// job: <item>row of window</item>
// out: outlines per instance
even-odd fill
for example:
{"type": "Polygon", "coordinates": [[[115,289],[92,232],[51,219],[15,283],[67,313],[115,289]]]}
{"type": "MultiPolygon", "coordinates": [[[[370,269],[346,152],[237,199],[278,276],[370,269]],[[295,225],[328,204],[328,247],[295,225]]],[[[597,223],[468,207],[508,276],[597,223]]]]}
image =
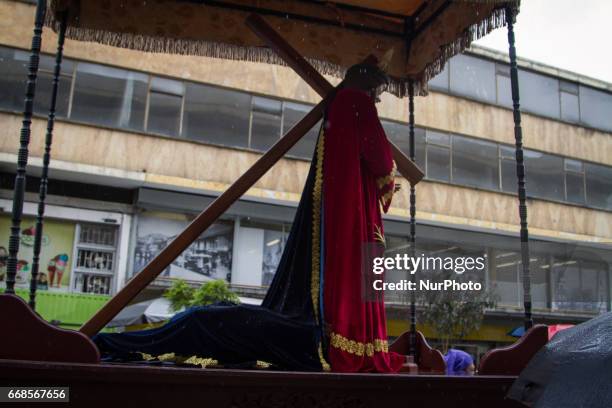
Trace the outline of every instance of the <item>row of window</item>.
{"type": "MultiPolygon", "coordinates": [[[[157,77],[141,73],[95,64],[65,60],[63,66],[57,109],[58,116],[88,123],[140,131],[229,146],[265,151],[306,114],[309,106],[196,83],[157,77]]],[[[425,171],[428,179],[500,191],[516,192],[516,180],[513,147],[467,137],[417,129],[416,137],[417,161],[425,171]]],[[[591,206],[597,208],[612,209],[612,168],[563,158],[559,156],[527,150],[525,156],[527,171],[527,191],[530,196],[591,206]]],[[[0,46],[0,109],[19,110],[23,105],[23,93],[28,53],[0,46]]],[[[50,56],[43,56],[41,60],[35,107],[37,113],[45,115],[51,88],[53,60],[50,56]]],[[[383,121],[387,134],[404,152],[408,154],[408,130],[405,124],[383,121]]],[[[317,135],[316,126],[287,153],[293,157],[311,158],[317,135]]],[[[474,70],[487,61],[460,54],[451,61],[450,72],[455,72],[461,64],[470,63],[474,70]]],[[[466,89],[478,90],[476,82],[466,89]]],[[[439,76],[431,82],[439,81],[439,76]]]]}
{"type": "MultiPolygon", "coordinates": [[[[491,190],[515,193],[517,189],[515,151],[514,147],[484,140],[425,129],[415,128],[415,156],[417,164],[424,170],[427,179],[491,190]]],[[[599,208],[612,209],[612,168],[546,153],[524,149],[524,161],[526,169],[526,188],[529,197],[562,201],[599,208]]],[[[382,121],[388,136],[405,152],[409,151],[407,136],[409,130],[407,125],[393,122],[382,121]]]]}
{"type": "MultiPolygon", "coordinates": [[[[609,266],[598,252],[574,245],[545,243],[533,241],[530,255],[531,295],[534,309],[549,310],[584,311],[600,312],[609,310],[609,266]]],[[[515,243],[507,242],[501,237],[485,235],[475,240],[469,238],[470,233],[465,232],[465,242],[457,240],[445,240],[438,238],[449,235],[439,231],[435,237],[417,237],[417,254],[455,259],[468,257],[484,259],[485,269],[466,271],[459,275],[453,275],[454,280],[480,282],[492,295],[498,308],[522,308],[523,302],[522,266],[520,251],[515,243]]],[[[406,237],[387,237],[386,257],[409,252],[409,242],[406,237]]],[[[387,281],[398,281],[408,278],[406,271],[391,270],[386,273],[387,281]]],[[[405,301],[409,298],[405,293],[388,292],[387,301],[405,301]]],[[[436,270],[419,271],[419,278],[424,279],[435,277],[436,270]]]]}
{"type": "MultiPolygon", "coordinates": [[[[56,113],[58,117],[104,126],[145,132],[236,147],[265,151],[285,132],[305,115],[310,108],[306,105],[253,96],[249,94],[200,84],[152,76],[146,74],[95,64],[65,60],[63,64],[56,113]]],[[[23,94],[28,53],[22,51],[0,47],[0,68],[3,75],[0,79],[0,108],[18,110],[23,109],[23,94]]],[[[54,60],[49,56],[43,56],[40,65],[34,109],[37,114],[46,115],[50,98],[54,60]]],[[[317,131],[313,128],[288,154],[292,156],[311,158],[317,131]]]]}
{"type": "MultiPolygon", "coordinates": [[[[612,131],[612,94],[586,86],[522,69],[519,69],[520,104],[522,110],[556,119],[600,129],[612,131]]],[[[429,82],[430,88],[434,90],[464,96],[488,103],[512,108],[510,77],[510,69],[508,64],[488,60],[469,55],[461,54],[452,58],[443,71],[429,82]]]]}
{"type": "MultiPolygon", "coordinates": [[[[217,221],[189,246],[161,275],[162,279],[184,279],[194,282],[204,282],[211,279],[224,279],[236,286],[265,288],[271,284],[284,250],[291,225],[280,221],[261,221],[242,216],[217,221]]],[[[64,291],[83,293],[113,294],[117,271],[118,228],[114,225],[69,222],[48,219],[45,225],[44,242],[38,279],[39,290],[64,291]]],[[[610,308],[610,278],[608,257],[602,251],[571,243],[555,243],[532,240],[530,259],[532,298],[535,309],[602,313],[610,308]]],[[[448,258],[483,257],[485,268],[480,270],[465,268],[455,277],[480,282],[495,297],[499,308],[511,307],[520,308],[522,304],[521,259],[517,238],[420,225],[417,229],[417,256],[448,258]]],[[[137,273],[166,246],[188,224],[191,217],[184,214],[148,215],[145,211],[134,224],[136,241],[131,256],[125,262],[132,263],[132,274],[137,273]]],[[[384,229],[394,232],[387,234],[385,256],[410,254],[410,242],[403,233],[389,225],[384,229]]],[[[0,240],[0,287],[6,276],[6,240],[9,236],[10,218],[0,216],[0,234],[5,240],[0,240]]],[[[19,260],[16,286],[23,288],[29,287],[30,269],[27,260],[19,260]]],[[[385,280],[391,282],[408,279],[407,271],[387,270],[385,280]]],[[[406,293],[386,292],[386,302],[406,302],[409,298],[406,293]]],[[[418,278],[429,279],[432,269],[418,271],[418,278]]],[[[24,233],[24,251],[31,251],[28,235],[24,233]]],[[[25,221],[28,231],[34,219],[28,217],[25,221]]]]}
{"type": "MultiPolygon", "coordinates": [[[[271,283],[282,255],[291,226],[286,223],[238,217],[217,222],[177,258],[164,274],[165,278],[182,278],[194,281],[205,281],[212,278],[225,279],[237,286],[266,287],[271,283]]],[[[592,312],[606,311],[609,307],[609,265],[600,252],[572,244],[532,242],[531,263],[533,305],[535,309],[592,312]]],[[[480,282],[491,292],[500,308],[522,306],[521,258],[518,242],[516,238],[419,225],[417,235],[417,255],[458,258],[472,257],[485,259],[485,268],[479,271],[464,271],[455,277],[480,282]]],[[[188,221],[178,222],[172,217],[164,218],[140,216],[137,225],[138,244],[135,250],[133,271],[137,272],[165,246],[188,221]]],[[[387,234],[385,256],[410,254],[410,243],[405,235],[387,234]]],[[[387,302],[406,302],[409,298],[406,292],[386,292],[387,302]]],[[[390,282],[409,278],[406,271],[388,270],[385,279],[390,282]]],[[[419,278],[428,279],[430,271],[419,271],[419,278]]]]}

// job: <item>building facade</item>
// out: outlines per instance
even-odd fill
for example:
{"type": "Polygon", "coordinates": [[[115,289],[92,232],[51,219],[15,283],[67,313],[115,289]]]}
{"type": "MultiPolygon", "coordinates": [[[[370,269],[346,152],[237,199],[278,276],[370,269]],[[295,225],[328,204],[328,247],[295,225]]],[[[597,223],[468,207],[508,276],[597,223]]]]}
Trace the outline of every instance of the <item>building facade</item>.
{"type": "MultiPolygon", "coordinates": [[[[115,293],[200,212],[246,170],[320,99],[291,69],[278,66],[186,56],[146,53],[66,40],[50,169],[48,206],[43,239],[41,292],[105,299],[115,293]]],[[[451,257],[484,256],[487,260],[485,271],[474,277],[497,297],[496,307],[487,311],[483,328],[467,336],[464,342],[482,348],[514,340],[506,334],[521,323],[522,291],[513,124],[507,55],[476,47],[454,58],[431,83],[428,97],[416,97],[416,157],[427,177],[417,186],[417,250],[451,257]]],[[[519,61],[531,249],[532,293],[536,321],[551,323],[579,322],[611,308],[612,218],[612,85],[526,60],[519,61]]],[[[163,272],[141,297],[156,297],[177,277],[196,283],[222,278],[243,295],[260,299],[273,278],[306,177],[317,134],[315,127],[240,200],[163,272]]],[[[7,248],[13,183],[34,8],[32,2],[1,0],[0,15],[6,16],[0,33],[0,247],[7,248]]],[[[33,123],[17,286],[27,287],[33,228],[57,35],[45,27],[33,123]]],[[[388,253],[405,251],[408,245],[408,183],[401,178],[402,187],[385,219],[388,253]]],[[[384,94],[378,110],[389,138],[408,154],[408,101],[384,94]]],[[[389,334],[395,337],[408,327],[405,300],[388,293],[389,334]]],[[[403,278],[391,270],[390,279],[403,278]]],[[[423,326],[429,337],[436,335],[423,326]]]]}

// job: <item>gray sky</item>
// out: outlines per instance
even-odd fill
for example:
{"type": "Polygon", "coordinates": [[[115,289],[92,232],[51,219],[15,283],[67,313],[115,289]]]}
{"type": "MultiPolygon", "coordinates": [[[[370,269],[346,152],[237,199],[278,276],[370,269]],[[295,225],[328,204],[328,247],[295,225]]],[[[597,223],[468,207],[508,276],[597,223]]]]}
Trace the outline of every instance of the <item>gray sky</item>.
{"type": "MultiPolygon", "coordinates": [[[[515,29],[517,54],[522,57],[612,83],[612,0],[523,0],[515,29]]],[[[475,43],[508,53],[507,30],[503,26],[475,43]]]]}

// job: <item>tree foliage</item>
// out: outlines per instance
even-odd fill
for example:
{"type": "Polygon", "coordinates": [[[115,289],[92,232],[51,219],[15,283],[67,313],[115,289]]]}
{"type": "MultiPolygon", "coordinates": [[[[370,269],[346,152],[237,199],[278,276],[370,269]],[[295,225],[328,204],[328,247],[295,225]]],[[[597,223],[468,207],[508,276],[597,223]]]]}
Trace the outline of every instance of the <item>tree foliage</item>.
{"type": "MultiPolygon", "coordinates": [[[[483,321],[485,309],[495,307],[496,297],[494,293],[485,289],[478,291],[468,291],[464,290],[454,291],[429,291],[421,293],[420,300],[424,307],[422,316],[425,323],[429,324],[433,329],[437,338],[439,338],[442,344],[443,353],[446,353],[450,346],[452,340],[460,340],[473,331],[479,329],[483,321]]],[[[435,280],[453,279],[458,280],[454,272],[439,274],[435,280]]]]}
{"type": "Polygon", "coordinates": [[[195,291],[192,299],[191,306],[200,306],[212,304],[219,302],[241,303],[240,302],[238,295],[230,290],[225,280],[215,280],[207,282],[201,286],[195,291]]]}
{"type": "Polygon", "coordinates": [[[172,311],[177,311],[185,307],[187,307],[191,304],[195,290],[194,288],[181,279],[173,280],[173,285],[164,292],[163,296],[170,301],[172,311]]]}
{"type": "Polygon", "coordinates": [[[240,303],[238,295],[230,290],[226,282],[222,280],[213,280],[205,283],[196,289],[180,278],[173,282],[171,287],[166,290],[163,296],[170,301],[172,311],[177,311],[183,308],[194,306],[199,306],[208,305],[220,302],[240,303]]]}

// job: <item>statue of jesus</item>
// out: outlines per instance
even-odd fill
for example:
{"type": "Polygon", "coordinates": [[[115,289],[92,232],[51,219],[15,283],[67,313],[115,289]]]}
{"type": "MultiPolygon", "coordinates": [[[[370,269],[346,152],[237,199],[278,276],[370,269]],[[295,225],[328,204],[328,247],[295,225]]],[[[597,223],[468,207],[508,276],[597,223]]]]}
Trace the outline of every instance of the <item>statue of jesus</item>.
{"type": "Polygon", "coordinates": [[[388,210],[396,187],[394,180],[395,167],[390,146],[377,114],[375,103],[390,81],[377,65],[359,64],[348,69],[345,79],[327,108],[307,179],[288,239],[274,277],[261,306],[239,305],[215,305],[192,308],[176,316],[165,325],[155,329],[117,334],[100,334],[94,339],[103,354],[111,356],[137,351],[155,355],[173,352],[187,357],[193,355],[218,359],[223,365],[262,360],[282,369],[315,370],[329,370],[337,372],[396,372],[406,365],[406,357],[389,351],[384,302],[382,292],[372,293],[364,289],[363,254],[370,246],[384,245],[384,232],[381,213],[388,210]]]}

